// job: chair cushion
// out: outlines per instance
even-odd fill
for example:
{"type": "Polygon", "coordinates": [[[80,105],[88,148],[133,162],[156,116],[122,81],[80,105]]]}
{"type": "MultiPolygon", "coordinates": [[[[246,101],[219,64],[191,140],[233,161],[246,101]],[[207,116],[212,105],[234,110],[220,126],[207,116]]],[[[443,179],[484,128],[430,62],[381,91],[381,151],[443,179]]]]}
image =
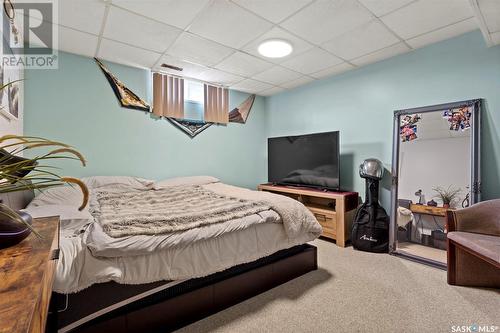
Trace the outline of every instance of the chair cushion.
{"type": "Polygon", "coordinates": [[[450,232],[447,234],[449,239],[471,250],[500,264],[500,237],[496,236],[457,231],[455,232],[450,232]]]}

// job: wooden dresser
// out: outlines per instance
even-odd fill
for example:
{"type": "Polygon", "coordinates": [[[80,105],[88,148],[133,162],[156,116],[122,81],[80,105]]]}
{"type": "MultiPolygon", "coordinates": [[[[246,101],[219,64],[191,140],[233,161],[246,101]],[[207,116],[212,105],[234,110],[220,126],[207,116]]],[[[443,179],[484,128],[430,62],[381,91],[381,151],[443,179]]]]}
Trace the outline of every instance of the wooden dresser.
{"type": "Polygon", "coordinates": [[[447,211],[451,209],[450,208],[438,207],[425,205],[421,204],[417,204],[411,203],[410,205],[410,209],[413,213],[427,215],[442,217],[446,217],[447,215],[447,211]]]}
{"type": "Polygon", "coordinates": [[[33,332],[45,332],[46,321],[59,250],[59,217],[48,217],[34,220],[33,225],[43,238],[38,238],[33,234],[17,245],[0,250],[0,333],[33,332]]]}
{"type": "Polygon", "coordinates": [[[352,226],[352,222],[358,205],[358,192],[335,192],[287,186],[281,186],[269,184],[262,184],[258,186],[258,190],[271,192],[287,196],[302,202],[314,215],[323,228],[323,232],[321,236],[327,238],[335,240],[337,245],[341,247],[345,247],[348,240],[349,240],[352,226]]]}

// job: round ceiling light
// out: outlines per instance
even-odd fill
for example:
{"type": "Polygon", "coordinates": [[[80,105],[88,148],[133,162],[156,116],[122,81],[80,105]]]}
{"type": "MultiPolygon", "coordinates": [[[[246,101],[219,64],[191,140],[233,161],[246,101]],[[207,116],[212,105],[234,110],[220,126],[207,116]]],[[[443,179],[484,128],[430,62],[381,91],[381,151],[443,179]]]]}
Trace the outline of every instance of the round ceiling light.
{"type": "Polygon", "coordinates": [[[279,58],[284,57],[290,54],[293,50],[292,45],[288,42],[284,40],[276,39],[271,39],[273,40],[268,40],[261,43],[258,48],[258,51],[262,56],[270,58],[279,58]]]}

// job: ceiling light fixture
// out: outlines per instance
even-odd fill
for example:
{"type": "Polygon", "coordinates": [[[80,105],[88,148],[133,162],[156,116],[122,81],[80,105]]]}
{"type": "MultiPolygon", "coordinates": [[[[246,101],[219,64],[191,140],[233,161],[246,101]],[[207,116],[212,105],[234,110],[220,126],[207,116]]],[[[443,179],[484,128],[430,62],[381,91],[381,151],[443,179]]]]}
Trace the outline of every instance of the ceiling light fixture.
{"type": "Polygon", "coordinates": [[[284,40],[278,39],[270,39],[272,40],[267,40],[261,43],[258,47],[258,51],[262,56],[270,58],[279,58],[284,57],[292,53],[293,49],[292,45],[288,42],[284,40]]]}

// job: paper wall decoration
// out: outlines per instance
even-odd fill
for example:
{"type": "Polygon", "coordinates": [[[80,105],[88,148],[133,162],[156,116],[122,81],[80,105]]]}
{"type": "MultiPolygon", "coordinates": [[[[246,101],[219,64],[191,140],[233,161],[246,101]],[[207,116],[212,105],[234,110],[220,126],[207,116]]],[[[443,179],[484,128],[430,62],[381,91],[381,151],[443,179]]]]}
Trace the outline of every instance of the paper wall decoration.
{"type": "Polygon", "coordinates": [[[406,115],[400,119],[400,135],[402,142],[408,142],[417,139],[417,122],[421,119],[421,115],[419,114],[413,114],[409,115],[406,115]]]}
{"type": "Polygon", "coordinates": [[[192,138],[199,134],[207,128],[214,124],[213,123],[209,123],[196,121],[186,120],[182,120],[171,118],[167,118],[169,122],[187,134],[192,138]]]}
{"type": "MultiPolygon", "coordinates": [[[[22,95],[21,91],[25,85],[21,84],[23,72],[23,68],[19,66],[8,66],[0,63],[0,85],[3,89],[0,90],[0,115],[1,115],[10,121],[16,121],[22,113],[21,105],[19,101],[22,95]]],[[[7,54],[13,54],[7,41],[0,32],[1,37],[3,40],[3,48],[8,49],[7,54]]]]}
{"type": "Polygon", "coordinates": [[[101,69],[112,88],[116,96],[122,107],[140,110],[143,111],[150,111],[150,105],[143,100],[134,93],[129,89],[110,72],[101,61],[96,58],[94,58],[96,62],[101,69]]]}
{"type": "Polygon", "coordinates": [[[256,95],[254,94],[252,95],[251,95],[236,108],[233,109],[229,114],[229,122],[242,123],[242,124],[246,123],[247,119],[248,119],[249,113],[253,105],[256,95]]]}
{"type": "MultiPolygon", "coordinates": [[[[151,106],[139,97],[129,89],[109,71],[109,70],[98,58],[93,58],[101,69],[112,88],[116,96],[122,107],[151,112],[151,106]]],[[[196,136],[212,125],[214,123],[181,119],[177,119],[166,117],[169,122],[181,130],[192,138],[196,136]]],[[[244,124],[247,120],[251,109],[257,95],[251,95],[237,107],[230,111],[229,116],[229,122],[241,123],[244,124]]]]}
{"type": "Polygon", "coordinates": [[[472,113],[470,107],[461,107],[463,108],[445,110],[443,113],[443,118],[446,118],[450,124],[450,130],[455,131],[461,130],[464,131],[471,128],[470,120],[472,113]]]}

